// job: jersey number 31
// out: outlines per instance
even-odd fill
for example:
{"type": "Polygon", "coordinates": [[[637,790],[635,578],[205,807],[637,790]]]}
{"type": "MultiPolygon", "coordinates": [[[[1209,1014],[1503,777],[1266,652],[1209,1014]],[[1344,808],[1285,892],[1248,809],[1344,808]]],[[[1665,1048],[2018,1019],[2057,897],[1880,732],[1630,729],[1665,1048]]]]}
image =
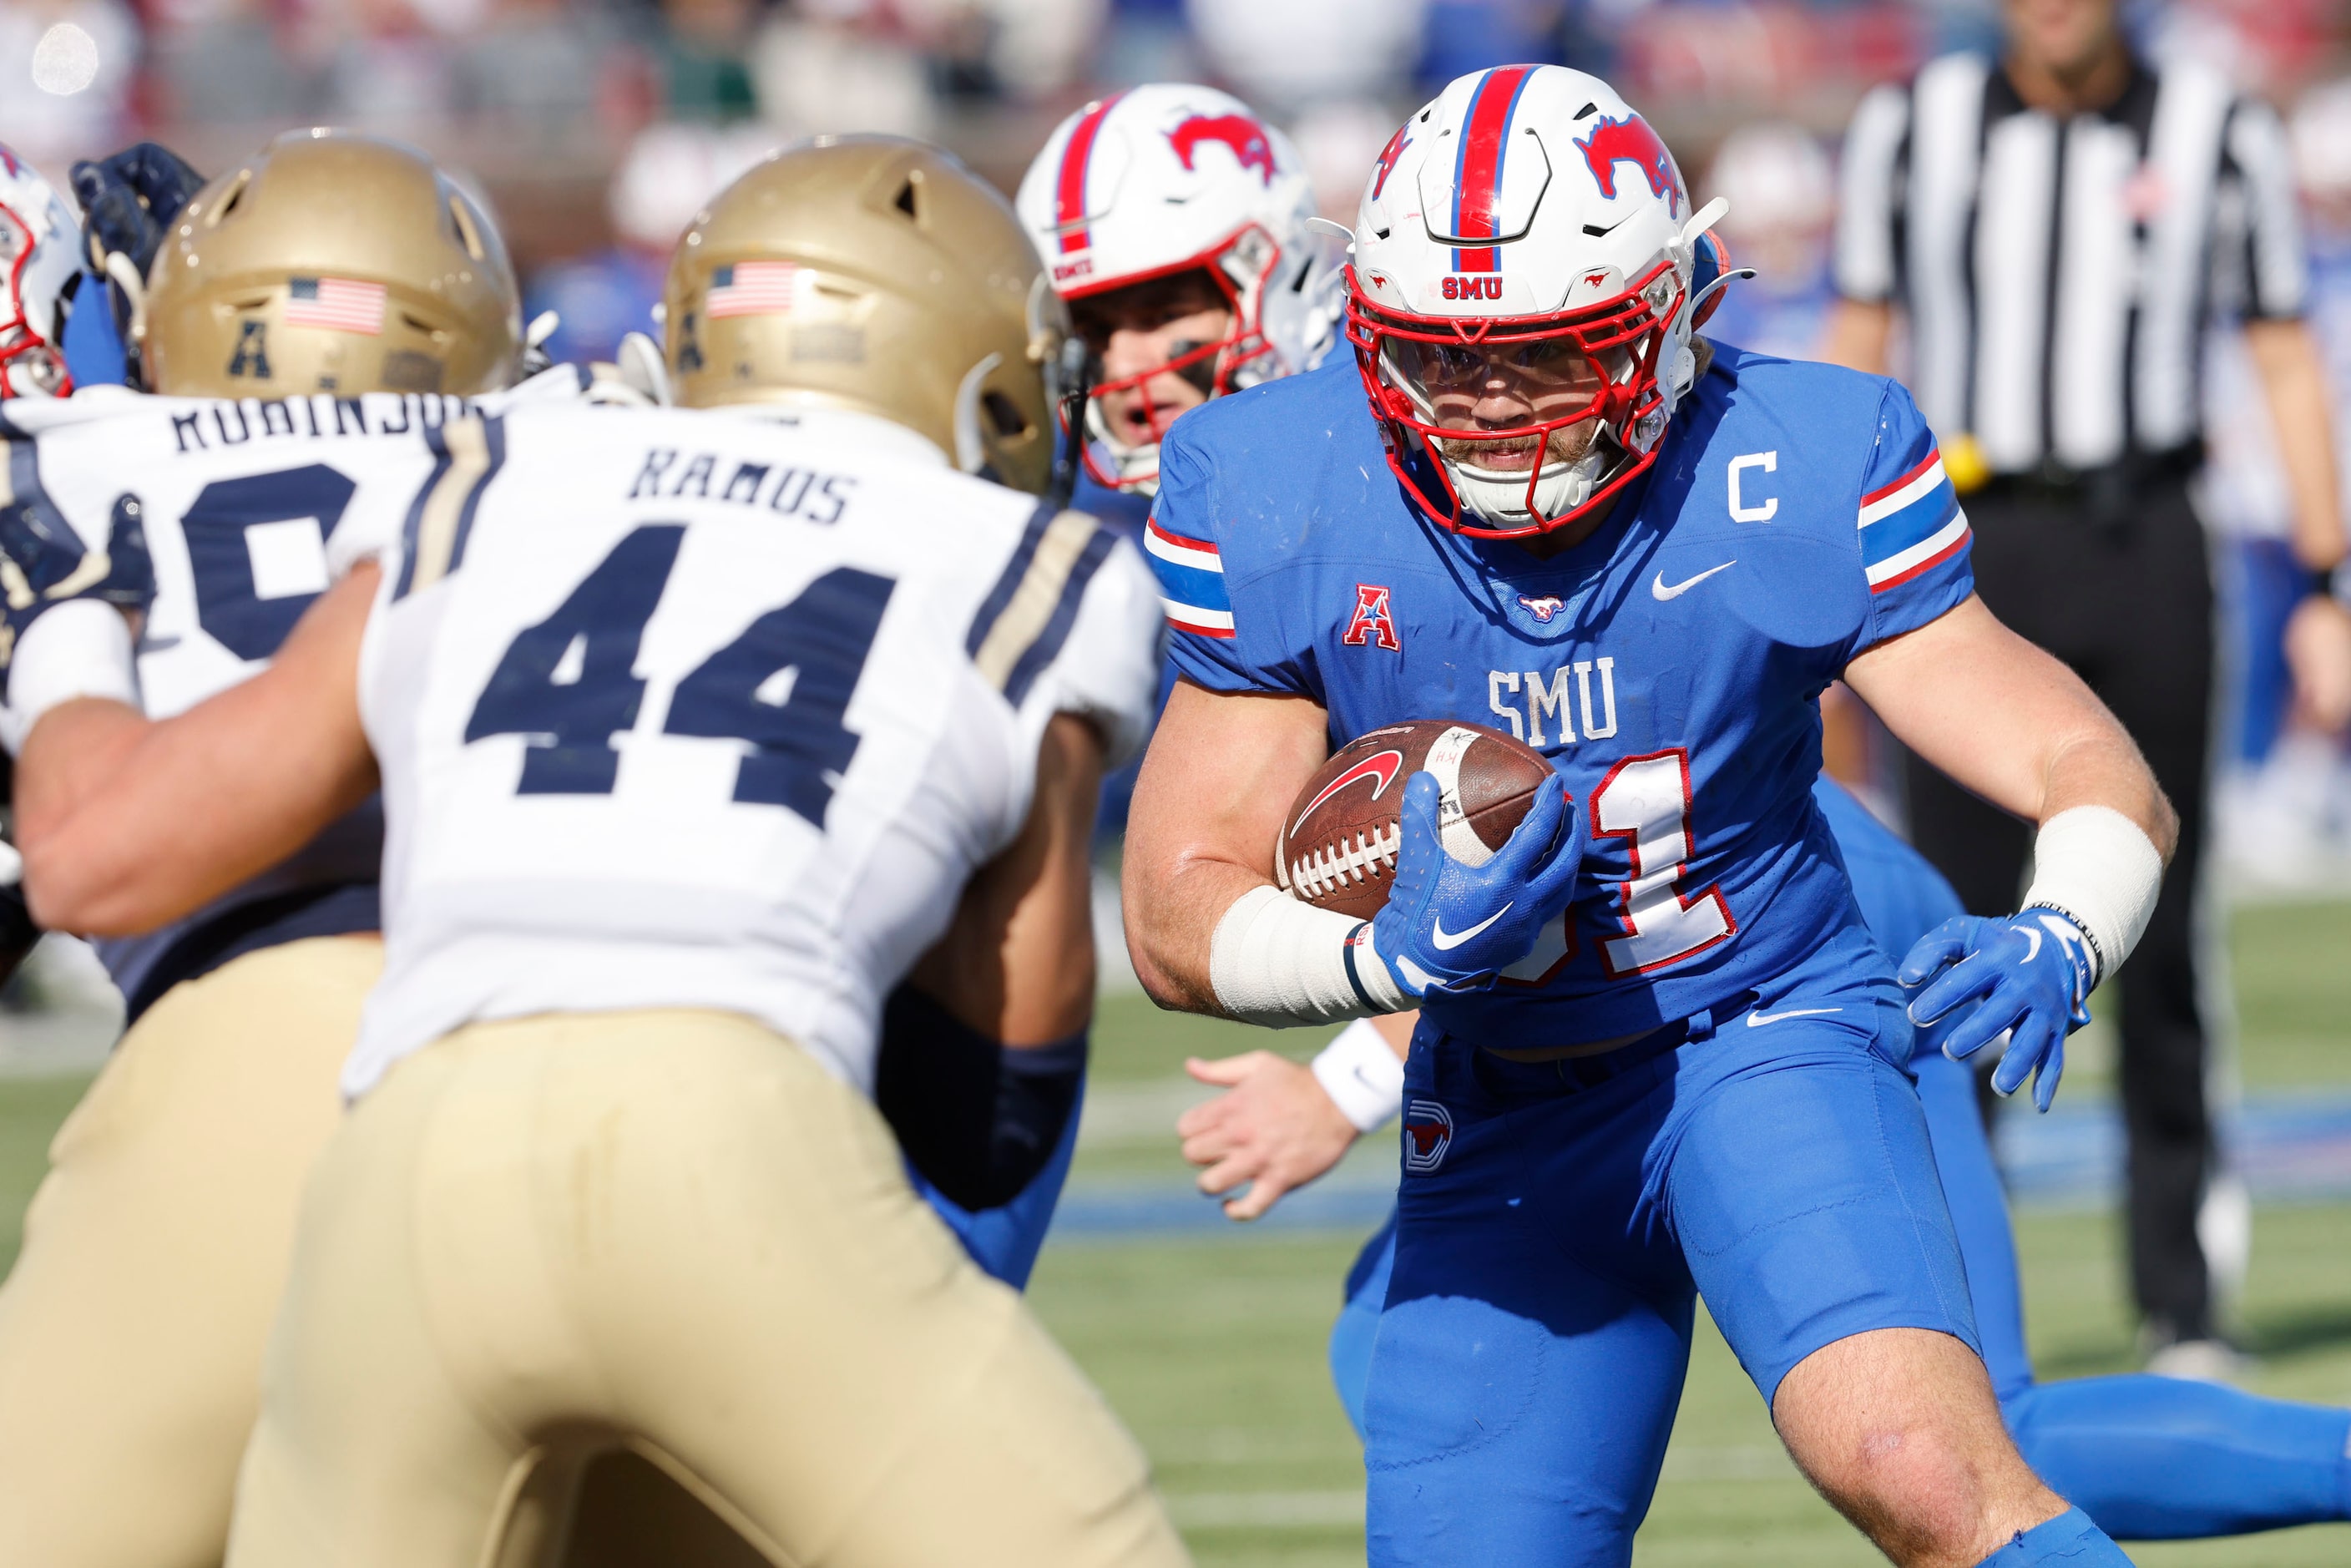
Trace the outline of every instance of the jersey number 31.
{"type": "MultiPolygon", "coordinates": [[[[739,763],[732,797],[737,802],[784,806],[820,829],[835,786],[855,755],[860,740],[843,718],[894,586],[893,580],[854,569],[839,567],[815,579],[793,601],[756,617],[739,636],[679,681],[662,733],[748,741],[753,748],[739,763]]],[[[547,619],[522,631],[504,653],[466,724],[465,741],[513,733],[529,737],[517,790],[525,794],[607,794],[614,788],[620,758],[611,737],[634,727],[647,682],[633,673],[642,640],[676,559],[684,524],[642,526],[627,535],[547,619]]]]}

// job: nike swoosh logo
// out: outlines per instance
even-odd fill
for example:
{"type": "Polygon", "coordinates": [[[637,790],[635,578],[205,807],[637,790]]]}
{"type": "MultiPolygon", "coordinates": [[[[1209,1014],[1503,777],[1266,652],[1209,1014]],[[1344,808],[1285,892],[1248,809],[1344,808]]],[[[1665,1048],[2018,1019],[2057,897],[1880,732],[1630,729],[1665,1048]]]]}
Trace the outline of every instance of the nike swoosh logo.
{"type": "Polygon", "coordinates": [[[1654,578],[1651,590],[1654,598],[1660,601],[1669,601],[1681,595],[1698,583],[1735,564],[1735,559],[1698,573],[1677,584],[1668,585],[1664,581],[1661,570],[1654,578]]]}
{"type": "Polygon", "coordinates": [[[1759,1009],[1750,1011],[1747,1017],[1747,1023],[1750,1028],[1760,1027],[1799,1017],[1841,1013],[1842,1008],[1820,1008],[1790,1009],[1775,1014],[1766,1013],[1759,1009]]]}
{"type": "Polygon", "coordinates": [[[1432,922],[1431,939],[1436,947],[1442,951],[1449,951],[1475,937],[1491,925],[1509,911],[1512,904],[1507,903],[1503,907],[1475,925],[1457,934],[1449,934],[1442,927],[1441,915],[1432,922]]]}
{"type": "Polygon", "coordinates": [[[1372,797],[1375,801],[1395,779],[1404,759],[1404,753],[1392,749],[1377,753],[1356,764],[1329,784],[1312,799],[1300,813],[1290,831],[1294,834],[1306,819],[1341,789],[1366,779],[1374,780],[1372,797]]]}

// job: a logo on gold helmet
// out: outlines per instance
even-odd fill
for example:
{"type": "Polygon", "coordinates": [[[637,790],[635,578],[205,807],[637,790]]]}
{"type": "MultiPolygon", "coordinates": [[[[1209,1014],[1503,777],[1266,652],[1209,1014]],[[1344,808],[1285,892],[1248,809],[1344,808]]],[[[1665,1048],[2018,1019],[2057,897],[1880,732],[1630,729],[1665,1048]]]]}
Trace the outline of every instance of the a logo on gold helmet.
{"type": "Polygon", "coordinates": [[[325,391],[348,395],[372,390],[472,394],[510,384],[520,368],[520,298],[502,242],[489,219],[450,177],[415,150],[374,137],[323,130],[288,133],[203,189],[176,218],[155,260],[133,326],[151,389],[172,393],[280,396],[325,391]]]}

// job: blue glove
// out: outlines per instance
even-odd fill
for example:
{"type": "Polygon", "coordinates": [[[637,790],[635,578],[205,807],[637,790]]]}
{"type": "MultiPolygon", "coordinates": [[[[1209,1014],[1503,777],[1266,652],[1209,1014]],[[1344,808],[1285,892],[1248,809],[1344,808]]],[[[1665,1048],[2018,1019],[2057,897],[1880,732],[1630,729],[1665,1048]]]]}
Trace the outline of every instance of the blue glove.
{"type": "Polygon", "coordinates": [[[1417,998],[1433,990],[1472,990],[1491,984],[1498,973],[1531,951],[1544,925],[1560,914],[1572,896],[1585,843],[1583,823],[1555,777],[1539,789],[1530,810],[1504,845],[1481,866],[1467,865],[1445,851],[1439,832],[1440,789],[1434,776],[1423,770],[1408,779],[1401,802],[1401,837],[1395,878],[1389,900],[1372,921],[1373,946],[1402,989],[1417,998]]]}
{"type": "Polygon", "coordinates": [[[0,507],[0,620],[5,620],[7,635],[0,653],[0,696],[5,693],[5,666],[24,633],[39,616],[58,604],[80,598],[97,599],[128,612],[145,612],[157,592],[151,558],[143,532],[143,507],[136,496],[126,493],[113,506],[107,548],[93,551],[38,490],[0,507]]]}
{"type": "Polygon", "coordinates": [[[2032,907],[2003,920],[1964,915],[1946,921],[1914,945],[1896,977],[1906,988],[1926,987],[1908,1005],[1914,1025],[1932,1025],[1964,1004],[1976,1004],[1949,1028],[1941,1047],[1951,1060],[1963,1061],[2008,1030],[2011,1043],[1991,1079],[1994,1091],[2004,1096],[2017,1092],[2029,1073],[2034,1076],[2034,1103],[2041,1112],[2049,1110],[2063,1072],[2064,1038],[2091,1019],[2085,1003],[2098,978],[2090,945],[2072,921],[2048,908],[2032,907]]]}
{"type": "Polygon", "coordinates": [[[110,256],[124,256],[143,284],[175,218],[205,183],[204,177],[174,153],[154,142],[141,142],[101,161],[82,161],[72,165],[69,181],[83,214],[87,267],[111,299],[118,334],[128,341],[133,305],[108,267],[110,256]]]}

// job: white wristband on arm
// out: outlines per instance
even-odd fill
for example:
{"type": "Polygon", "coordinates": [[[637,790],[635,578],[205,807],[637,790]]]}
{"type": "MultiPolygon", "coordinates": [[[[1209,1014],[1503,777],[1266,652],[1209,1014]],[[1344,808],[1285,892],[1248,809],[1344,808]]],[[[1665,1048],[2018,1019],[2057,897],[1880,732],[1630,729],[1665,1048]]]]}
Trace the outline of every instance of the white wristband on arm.
{"type": "Polygon", "coordinates": [[[1326,1023],[1413,1007],[1372,946],[1370,923],[1316,908],[1264,884],[1237,898],[1220,919],[1212,936],[1209,980],[1217,1001],[1229,1017],[1273,1029],[1326,1023]]]}
{"type": "Polygon", "coordinates": [[[0,741],[12,755],[18,752],[41,716],[65,702],[84,696],[111,699],[135,707],[141,705],[132,641],[128,622],[120,608],[95,599],[75,599],[46,610],[25,631],[9,658],[7,703],[0,711],[0,741]]]}
{"type": "Polygon", "coordinates": [[[2160,854],[2144,831],[2121,812],[2104,806],[2082,806],[2061,811],[2042,824],[2035,838],[2033,879],[2022,900],[2023,908],[2048,907],[2071,920],[2088,939],[2099,980],[2115,972],[2141,937],[2151,917],[2164,873],[2160,854]]]}
{"type": "Polygon", "coordinates": [[[1357,1019],[1342,1031],[1311,1061],[1311,1070],[1320,1085],[1360,1133],[1370,1134],[1401,1113],[1404,1099],[1405,1066],[1384,1036],[1367,1019],[1357,1019]]]}

